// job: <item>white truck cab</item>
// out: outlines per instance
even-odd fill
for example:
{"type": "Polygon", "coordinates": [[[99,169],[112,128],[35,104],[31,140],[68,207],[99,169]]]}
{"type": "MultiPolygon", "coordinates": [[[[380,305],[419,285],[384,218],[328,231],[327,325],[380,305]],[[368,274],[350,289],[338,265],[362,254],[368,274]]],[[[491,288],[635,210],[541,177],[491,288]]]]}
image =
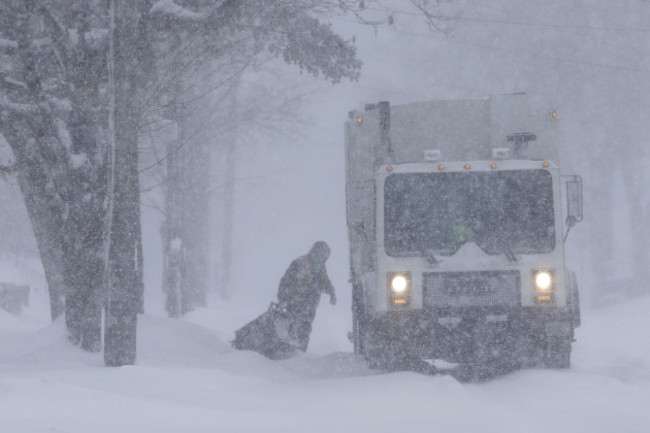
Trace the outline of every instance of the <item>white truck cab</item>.
{"type": "Polygon", "coordinates": [[[395,106],[382,102],[352,112],[345,128],[347,213],[350,254],[350,278],[353,288],[353,336],[356,352],[364,355],[371,365],[402,369],[421,359],[437,359],[464,364],[503,363],[515,368],[539,365],[568,368],[573,331],[580,323],[577,283],[573,273],[566,269],[564,243],[567,229],[582,218],[580,177],[561,177],[557,139],[557,113],[552,110],[530,110],[526,94],[496,95],[487,99],[421,102],[395,106]],[[565,190],[568,205],[563,207],[565,190]]]}

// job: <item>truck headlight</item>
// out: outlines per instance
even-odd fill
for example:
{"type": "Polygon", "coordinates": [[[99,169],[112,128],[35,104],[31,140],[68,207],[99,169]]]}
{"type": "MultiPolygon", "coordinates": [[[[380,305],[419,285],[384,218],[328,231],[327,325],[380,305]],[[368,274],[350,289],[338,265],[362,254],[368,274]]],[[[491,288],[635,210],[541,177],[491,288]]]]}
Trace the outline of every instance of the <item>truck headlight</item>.
{"type": "Polygon", "coordinates": [[[403,273],[392,273],[388,274],[389,296],[389,303],[392,305],[409,305],[411,301],[411,278],[410,273],[405,272],[403,273]]]}
{"type": "Polygon", "coordinates": [[[554,273],[550,270],[534,270],[532,275],[533,279],[533,285],[535,289],[535,300],[539,303],[548,303],[553,300],[554,284],[554,273]]]}
{"type": "Polygon", "coordinates": [[[407,278],[403,275],[394,275],[391,281],[391,288],[393,292],[398,293],[402,293],[406,290],[408,286],[408,282],[407,278]]]}

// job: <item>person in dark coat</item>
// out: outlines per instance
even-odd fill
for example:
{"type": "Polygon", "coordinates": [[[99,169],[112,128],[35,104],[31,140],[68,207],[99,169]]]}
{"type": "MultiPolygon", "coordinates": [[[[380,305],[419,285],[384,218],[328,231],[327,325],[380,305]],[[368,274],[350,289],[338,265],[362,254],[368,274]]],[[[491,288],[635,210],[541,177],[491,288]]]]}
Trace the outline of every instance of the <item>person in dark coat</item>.
{"type": "Polygon", "coordinates": [[[278,290],[278,300],[286,309],[291,321],[290,334],[301,350],[306,351],[316,312],[320,299],[321,293],[327,293],[330,297],[330,304],[334,305],[336,301],[335,291],[330,281],[326,271],[325,263],[331,252],[326,242],[319,241],[313,245],[308,254],[301,256],[293,261],[281,279],[278,290]]]}

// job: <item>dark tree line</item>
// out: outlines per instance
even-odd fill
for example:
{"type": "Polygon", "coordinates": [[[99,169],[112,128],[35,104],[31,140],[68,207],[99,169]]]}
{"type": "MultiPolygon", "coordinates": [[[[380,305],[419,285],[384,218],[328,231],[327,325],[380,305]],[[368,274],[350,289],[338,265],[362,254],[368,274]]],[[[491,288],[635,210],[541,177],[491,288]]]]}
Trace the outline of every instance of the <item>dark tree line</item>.
{"type": "MultiPolygon", "coordinates": [[[[101,311],[105,311],[104,359],[107,365],[132,364],[135,358],[137,312],[142,311],[142,251],[138,165],[138,132],[148,116],[182,110],[190,101],[182,99],[184,82],[206,62],[223,59],[250,59],[266,51],[308,73],[335,82],[358,78],[361,65],[353,44],[334,33],[320,18],[335,13],[352,13],[358,17],[371,1],[343,0],[297,0],[291,1],[239,0],[6,0],[0,2],[0,132],[15,153],[14,165],[44,267],[50,291],[51,314],[54,319],[64,314],[69,340],[89,351],[101,350],[101,311]]],[[[435,7],[438,1],[410,0],[418,8],[435,7]]],[[[436,16],[424,14],[431,21],[436,16]]]]}
{"type": "Polygon", "coordinates": [[[165,41],[181,36],[185,39],[176,45],[183,49],[192,48],[200,61],[228,54],[229,43],[252,54],[267,49],[310,73],[335,81],[358,76],[360,65],[352,45],[336,35],[309,12],[310,2],[224,1],[190,1],[186,2],[107,0],[75,1],[7,1],[0,3],[0,131],[14,152],[16,171],[36,237],[50,289],[51,312],[54,319],[64,313],[69,339],[87,350],[100,350],[102,308],[106,307],[105,360],[108,366],[134,363],[136,315],[142,308],[142,254],[139,213],[138,156],[137,148],[139,127],[151,99],[156,97],[160,78],[168,78],[165,57],[172,59],[165,41]]]}

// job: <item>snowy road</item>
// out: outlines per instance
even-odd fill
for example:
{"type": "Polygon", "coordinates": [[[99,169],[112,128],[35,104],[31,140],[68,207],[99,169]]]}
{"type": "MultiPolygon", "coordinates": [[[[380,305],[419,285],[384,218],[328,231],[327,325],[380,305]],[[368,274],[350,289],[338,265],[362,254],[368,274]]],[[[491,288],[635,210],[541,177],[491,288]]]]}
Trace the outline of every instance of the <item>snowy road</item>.
{"type": "Polygon", "coordinates": [[[160,317],[143,316],[139,332],[139,354],[137,366],[109,369],[102,366],[101,355],[83,353],[65,343],[62,324],[44,325],[26,315],[16,317],[0,311],[0,432],[9,432],[263,432],[505,432],[650,432],[650,296],[610,307],[585,311],[570,371],[533,370],[516,372],[484,383],[462,384],[448,376],[426,376],[414,373],[379,374],[369,370],[351,353],[309,354],[283,362],[272,362],[254,353],[236,352],[213,329],[186,321],[175,321],[160,317]]]}

